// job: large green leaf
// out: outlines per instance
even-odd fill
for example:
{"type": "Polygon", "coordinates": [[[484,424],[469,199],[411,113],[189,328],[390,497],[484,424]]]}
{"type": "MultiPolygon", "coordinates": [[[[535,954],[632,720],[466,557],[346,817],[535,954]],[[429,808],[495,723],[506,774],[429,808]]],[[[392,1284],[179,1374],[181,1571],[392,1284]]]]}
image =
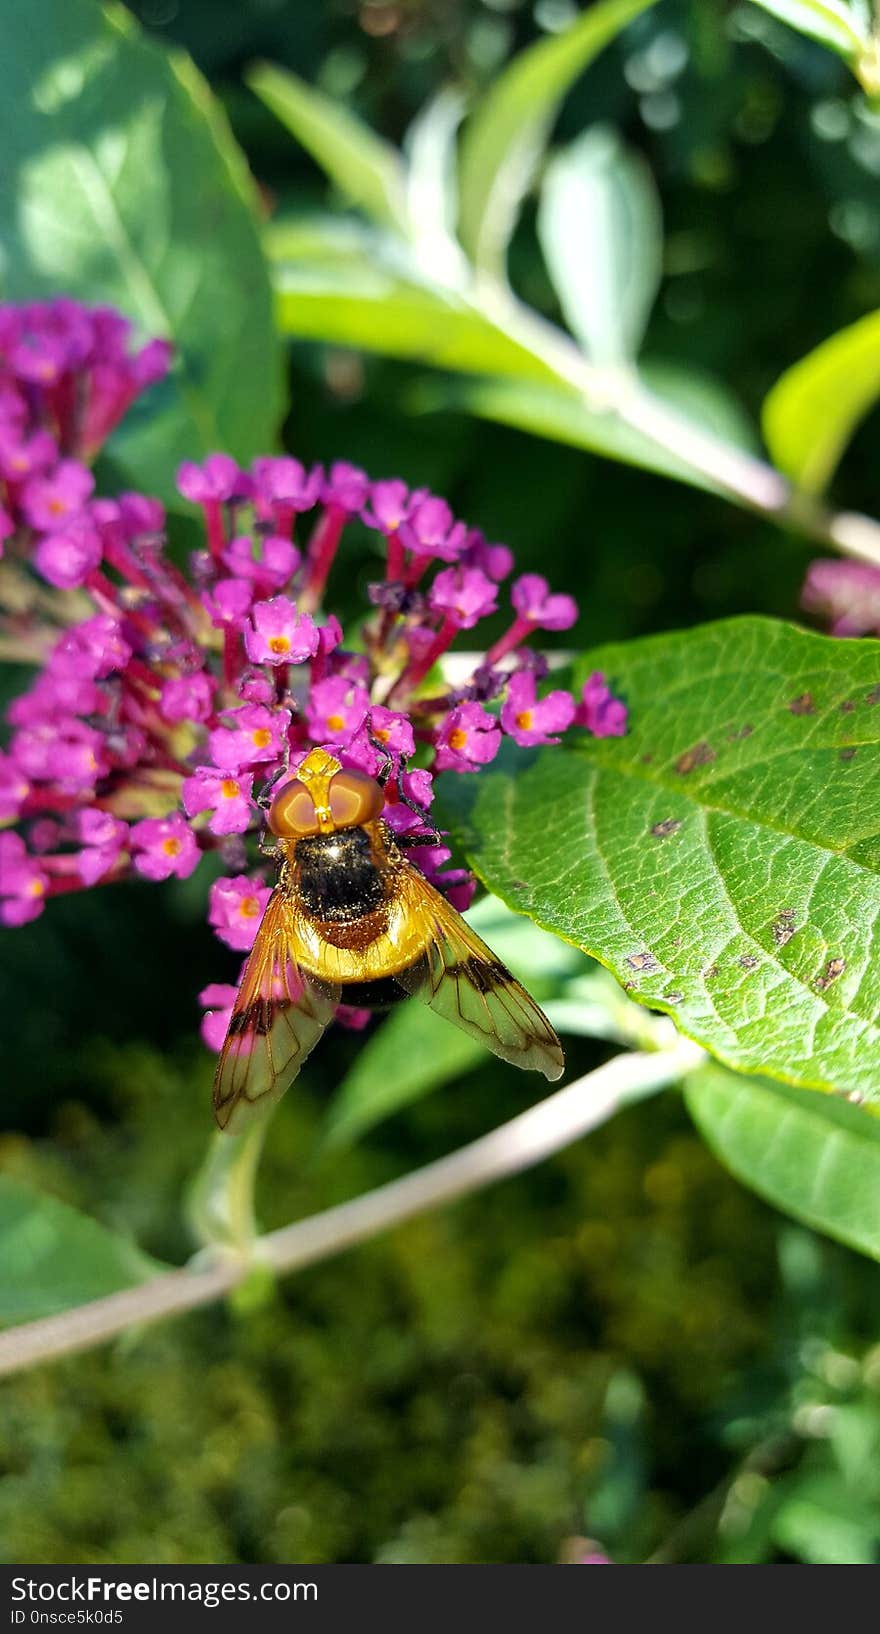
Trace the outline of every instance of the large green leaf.
{"type": "Polygon", "coordinates": [[[271,292],[255,225],[252,189],[243,161],[207,87],[189,61],[142,39],[130,15],[117,8],[105,14],[92,0],[33,0],[26,6],[7,7],[4,23],[0,141],[3,157],[0,191],[0,270],[5,298],[27,300],[64,292],[84,300],[113,303],[135,320],[141,333],[168,336],[179,352],[176,370],[168,385],[155,391],[146,413],[135,411],[110,447],[124,480],[169,498],[177,462],[222,447],[243,460],[273,445],[281,412],[281,355],[272,324],[271,292]]]}
{"type": "Polygon", "coordinates": [[[659,201],[650,171],[639,155],[626,150],[614,130],[598,125],[559,152],[548,165],[541,193],[538,228],[544,256],[567,323],[595,364],[611,364],[630,361],[637,355],[662,273],[662,222],[659,201]]]}
{"type": "Polygon", "coordinates": [[[685,1095],[690,1112],[710,1147],[735,1175],[769,1201],[809,1225],[875,1258],[880,1260],[880,1120],[864,1109],[830,1096],[763,1079],[748,1079],[712,1065],[699,1070],[686,1082],[685,1095]]]}
{"type": "Polygon", "coordinates": [[[349,110],[288,71],[258,63],[246,77],[250,87],[312,155],[346,197],[378,221],[405,231],[406,215],[403,166],[397,150],[383,140],[349,110]]]}
{"type": "Polygon", "coordinates": [[[133,1243],[59,1200],[34,1191],[4,1175],[0,1179],[0,1322],[7,1323],[36,1319],[135,1285],[170,1268],[142,1253],[133,1243]]]}
{"type": "Polygon", "coordinates": [[[498,273],[519,211],[559,105],[572,83],[608,43],[655,0],[600,0],[562,34],[539,41],[516,56],[479,103],[468,122],[462,146],[460,174],[460,235],[465,248],[478,266],[498,273]]]}
{"type": "Polygon", "coordinates": [[[602,960],[637,1000],[673,1015],[680,1028],[730,1065],[814,1087],[856,1092],[868,1100],[880,1100],[880,800],[880,643],[837,641],[765,619],[740,619],[596,650],[578,664],[578,676],[599,668],[629,707],[629,732],[623,739],[568,738],[565,747],[506,752],[476,778],[446,777],[441,788],[465,851],[481,879],[508,903],[602,960]]]}
{"type": "Polygon", "coordinates": [[[763,426],[767,444],[778,467],[808,492],[821,492],[830,480],[842,454],[857,425],[880,397],[880,312],[875,312],[835,334],[785,372],[766,398],[763,411],[763,426]]]}

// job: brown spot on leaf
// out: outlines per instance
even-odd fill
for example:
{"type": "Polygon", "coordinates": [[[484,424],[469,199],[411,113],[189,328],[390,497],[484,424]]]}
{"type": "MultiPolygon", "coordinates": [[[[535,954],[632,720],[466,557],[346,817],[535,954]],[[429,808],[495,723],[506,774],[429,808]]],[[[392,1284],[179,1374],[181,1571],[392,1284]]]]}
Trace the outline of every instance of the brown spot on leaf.
{"type": "Polygon", "coordinates": [[[654,973],[660,969],[660,965],[654,955],[649,951],[643,951],[627,957],[626,962],[634,969],[646,974],[654,973]]]}
{"type": "Polygon", "coordinates": [[[839,707],[840,713],[847,714],[852,713],[855,709],[855,701],[848,699],[841,701],[839,707]]]}
{"type": "Polygon", "coordinates": [[[682,825],[682,820],[672,817],[668,817],[652,825],[650,832],[655,837],[662,839],[676,832],[682,825]]]}
{"type": "Polygon", "coordinates": [[[784,909],[778,913],[771,926],[771,931],[774,943],[779,948],[784,947],[796,932],[794,909],[784,909]]]}
{"type": "Polygon", "coordinates": [[[751,735],[754,729],[751,724],[746,723],[737,730],[731,731],[728,735],[728,741],[734,742],[745,739],[751,735]]]}
{"type": "Polygon", "coordinates": [[[651,764],[654,758],[653,754],[649,753],[645,753],[640,757],[642,764],[651,764]]]}
{"type": "Polygon", "coordinates": [[[675,763],[675,771],[681,775],[687,775],[698,767],[711,763],[716,758],[715,752],[707,741],[702,741],[681,755],[675,763]]]}
{"type": "Polygon", "coordinates": [[[880,703],[880,683],[871,688],[864,699],[867,705],[872,706],[880,703]]]}
{"type": "Polygon", "coordinates": [[[713,964],[707,967],[705,971],[702,972],[702,979],[706,981],[714,978],[718,973],[717,966],[713,964]]]}
{"type": "Polygon", "coordinates": [[[803,716],[815,714],[815,705],[811,692],[805,692],[790,701],[788,707],[790,712],[797,716],[803,716]]]}
{"type": "Polygon", "coordinates": [[[739,957],[738,962],[741,967],[748,972],[758,967],[760,960],[755,954],[744,954],[739,957]]]}
{"type": "Polygon", "coordinates": [[[674,991],[663,995],[663,1000],[672,1005],[676,1005],[682,1002],[683,994],[677,991],[674,991]]]}
{"type": "Polygon", "coordinates": [[[846,968],[846,960],[838,955],[828,961],[822,974],[816,979],[815,986],[819,991],[825,991],[839,978],[846,968]]]}
{"type": "Polygon", "coordinates": [[[855,746],[848,746],[840,751],[839,757],[840,761],[846,763],[852,761],[855,757],[857,750],[855,746]]]}

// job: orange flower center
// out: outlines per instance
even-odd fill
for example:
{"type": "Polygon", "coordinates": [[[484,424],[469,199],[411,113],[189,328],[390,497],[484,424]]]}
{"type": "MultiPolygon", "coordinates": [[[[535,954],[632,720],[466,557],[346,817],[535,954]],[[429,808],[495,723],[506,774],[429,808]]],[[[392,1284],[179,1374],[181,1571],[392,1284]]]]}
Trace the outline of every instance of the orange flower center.
{"type": "Polygon", "coordinates": [[[467,741],[467,733],[461,728],[456,728],[450,733],[449,740],[449,744],[452,749],[457,752],[462,750],[466,747],[467,741]]]}
{"type": "Polygon", "coordinates": [[[27,890],[28,894],[34,897],[41,897],[45,892],[45,887],[42,881],[38,878],[34,878],[28,883],[27,890]]]}
{"type": "Polygon", "coordinates": [[[267,643],[269,648],[273,653],[280,654],[288,652],[291,646],[289,638],[285,636],[272,636],[267,643]]]}
{"type": "Polygon", "coordinates": [[[389,741],[390,735],[390,730],[385,728],[382,728],[374,730],[373,735],[376,739],[384,743],[389,741]]]}
{"type": "Polygon", "coordinates": [[[344,718],[337,713],[328,717],[326,723],[328,728],[332,731],[339,731],[344,729],[344,718]]]}
{"type": "Polygon", "coordinates": [[[261,749],[267,747],[271,744],[272,738],[271,731],[267,728],[256,729],[252,734],[252,741],[255,747],[261,749]]]}
{"type": "Polygon", "coordinates": [[[170,837],[162,842],[162,849],[168,856],[173,857],[178,855],[182,849],[182,841],[178,838],[170,837]]]}
{"type": "Polygon", "coordinates": [[[239,795],[240,789],[238,782],[233,779],[225,779],[221,785],[221,792],[224,798],[229,799],[235,798],[239,795]]]}
{"type": "Polygon", "coordinates": [[[531,710],[524,710],[516,715],[516,726],[522,730],[532,730],[533,718],[531,710]]]}
{"type": "Polygon", "coordinates": [[[258,901],[254,896],[242,898],[239,910],[241,915],[245,917],[254,917],[258,915],[260,910],[258,901]]]}
{"type": "Polygon", "coordinates": [[[65,513],[67,509],[67,504],[63,499],[55,497],[49,500],[48,505],[49,511],[54,515],[61,515],[65,513]]]}

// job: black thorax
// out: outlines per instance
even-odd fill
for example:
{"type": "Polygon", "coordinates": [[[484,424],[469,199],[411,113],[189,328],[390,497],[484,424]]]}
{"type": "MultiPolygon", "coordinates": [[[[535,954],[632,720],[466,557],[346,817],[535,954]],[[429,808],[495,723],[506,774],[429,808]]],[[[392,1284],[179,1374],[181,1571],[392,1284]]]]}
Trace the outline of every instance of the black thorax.
{"type": "Polygon", "coordinates": [[[299,894],[306,912],[322,921],[354,921],[374,912],[383,902],[385,894],[382,880],[372,858],[370,837],[364,828],[352,828],[300,840],[296,843],[295,862],[298,873],[299,894]]]}

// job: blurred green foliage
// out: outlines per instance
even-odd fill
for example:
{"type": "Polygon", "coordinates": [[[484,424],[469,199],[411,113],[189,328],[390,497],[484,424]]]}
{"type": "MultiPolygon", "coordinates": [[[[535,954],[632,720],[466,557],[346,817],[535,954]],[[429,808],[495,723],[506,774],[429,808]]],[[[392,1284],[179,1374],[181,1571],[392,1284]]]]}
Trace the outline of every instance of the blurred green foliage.
{"type": "MultiPolygon", "coordinates": [[[[621,1562],[663,1551],[672,1559],[822,1558],[824,1534],[802,1487],[819,1479],[837,1524],[835,1549],[849,1561],[875,1559],[880,1531],[857,1460],[880,1436],[880,1362],[863,1351],[880,1317],[880,1292],[874,1268],[780,1220],[727,1177],[688,1125],[677,1097],[662,1097],[636,1107],[544,1167],[288,1281],[265,1299],[209,1310],[6,1383],[0,1398],[0,1558],[27,1562],[555,1561],[569,1538],[597,1535],[621,1562]]],[[[178,1198],[202,1151],[210,1065],[190,1050],[169,1056],[136,1044],[90,1049],[95,1091],[107,1097],[101,1118],[79,1100],[58,1107],[48,1141],[8,1136],[0,1147],[4,1171],[82,1206],[164,1258],[185,1255],[178,1198]]],[[[271,1228],[437,1154],[512,1112],[510,1076],[492,1067],[405,1112],[367,1147],[315,1156],[331,1062],[288,1096],[265,1159],[259,1194],[262,1223],[271,1228]]]]}
{"type": "MultiPolygon", "coordinates": [[[[876,1561],[880,1558],[878,1286],[877,1267],[784,1222],[722,1172],[690,1126],[680,1101],[669,1096],[636,1107],[541,1169],[293,1279],[261,1302],[258,1294],[6,1383],[0,1397],[0,1555],[11,1561],[555,1561],[570,1538],[597,1536],[617,1559],[876,1561]]],[[[756,421],[763,397],[788,366],[880,302],[880,123],[842,62],[755,7],[712,0],[664,0],[594,65],[564,105],[560,142],[604,118],[648,161],[660,191],[667,231],[663,288],[647,330],[652,357],[680,357],[725,379],[756,421]]],[[[199,886],[97,891],[4,938],[1,999],[5,1073],[0,1168],[84,1209],[162,1259],[186,1257],[180,1196],[203,1155],[211,1064],[194,1043],[196,986],[235,971],[204,927],[199,886]]],[[[426,413],[413,367],[303,344],[293,354],[287,442],[303,460],[341,457],[427,485],[583,601],[583,641],[612,640],[746,610],[791,616],[810,549],[706,495],[448,410],[426,413]]],[[[131,8],[154,34],[186,47],[222,99],[270,210],[321,208],[325,181],[243,82],[251,59],[269,58],[347,103],[395,142],[430,94],[451,79],[483,88],[510,52],[575,15],[567,0],[330,0],[320,7],[266,0],[141,0],[131,8]]],[[[402,1112],[356,1149],[319,1153],[324,1107],[357,1051],[356,1037],[334,1036],[279,1113],[259,1190],[263,1226],[279,1225],[437,1156],[527,1105],[533,1091],[491,1064],[402,1112]]],[[[834,479],[839,502],[876,512],[874,420],[865,421],[834,479]]],[[[516,284],[539,308],[554,310],[528,211],[512,248],[516,284]]],[[[370,573],[366,540],[342,595],[354,606],[370,573]]],[[[596,1048],[580,1042],[569,1051],[573,1072],[595,1065],[596,1048]]]]}

